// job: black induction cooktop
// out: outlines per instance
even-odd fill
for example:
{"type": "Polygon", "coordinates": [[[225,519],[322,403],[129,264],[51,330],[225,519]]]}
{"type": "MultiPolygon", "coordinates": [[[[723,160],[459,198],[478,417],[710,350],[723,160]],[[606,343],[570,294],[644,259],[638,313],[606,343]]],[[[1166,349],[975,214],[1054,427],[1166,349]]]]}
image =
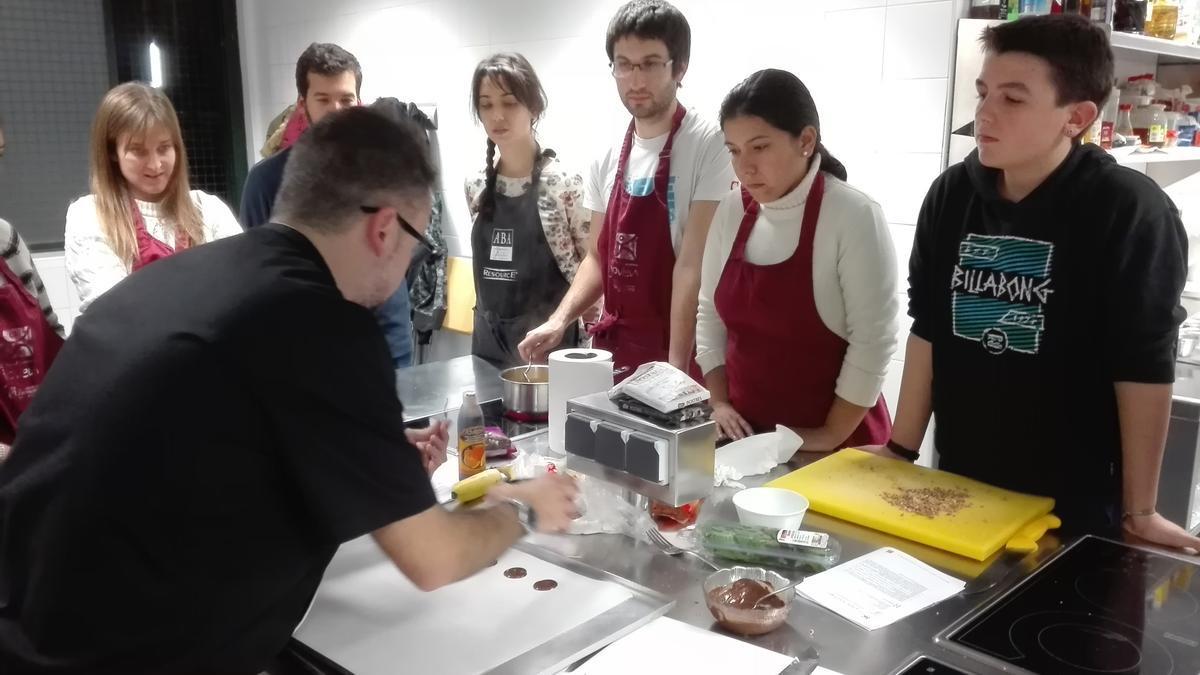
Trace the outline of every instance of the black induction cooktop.
{"type": "Polygon", "coordinates": [[[986,661],[996,661],[1041,675],[1090,675],[1096,673],[1124,675],[1200,675],[1200,565],[1095,537],[1084,537],[1025,582],[948,634],[946,639],[986,661]]]}
{"type": "MultiPolygon", "coordinates": [[[[548,427],[548,422],[544,416],[538,417],[514,415],[506,410],[501,400],[486,401],[480,405],[484,418],[484,426],[498,428],[510,439],[520,435],[530,433],[544,429],[548,427]]],[[[440,419],[441,415],[428,418],[423,418],[409,422],[407,426],[415,428],[422,428],[427,427],[432,419],[440,419]]],[[[447,413],[448,418],[457,419],[458,411],[454,410],[447,413]]]]}

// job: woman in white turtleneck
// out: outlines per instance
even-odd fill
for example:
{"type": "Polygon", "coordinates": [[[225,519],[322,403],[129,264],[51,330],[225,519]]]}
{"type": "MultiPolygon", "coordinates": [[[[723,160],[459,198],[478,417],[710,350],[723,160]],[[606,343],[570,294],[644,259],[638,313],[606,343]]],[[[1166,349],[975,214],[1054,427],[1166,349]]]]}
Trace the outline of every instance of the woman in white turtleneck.
{"type": "Polygon", "coordinates": [[[176,113],[168,98],[160,90],[132,81],[113,88],[103,98],[92,126],[90,157],[90,178],[92,193],[73,202],[68,209],[65,230],[65,265],[80,299],[80,311],[84,311],[100,295],[143,266],[184,249],[243,231],[229,208],[218,197],[189,188],[187,158],[176,113]]]}
{"type": "Polygon", "coordinates": [[[789,72],[771,69],[757,72],[733,89],[722,104],[720,120],[742,190],[722,200],[711,223],[703,262],[697,326],[697,361],[703,370],[721,437],[734,439],[788,425],[802,435],[804,451],[828,451],[851,445],[884,443],[890,436],[891,420],[881,393],[887,366],[896,346],[897,313],[896,260],[890,234],[878,203],[845,182],[846,168],[822,146],[816,105],[804,84],[789,72]]]}

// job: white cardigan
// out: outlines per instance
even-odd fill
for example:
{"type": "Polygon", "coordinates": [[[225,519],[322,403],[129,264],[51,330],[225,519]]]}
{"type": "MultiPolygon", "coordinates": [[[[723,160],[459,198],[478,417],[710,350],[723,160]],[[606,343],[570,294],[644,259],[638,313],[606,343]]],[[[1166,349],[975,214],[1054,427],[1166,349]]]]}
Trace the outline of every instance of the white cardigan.
{"type": "MultiPolygon", "coordinates": [[[[83,311],[97,298],[131,273],[131,265],[121,260],[108,242],[102,231],[93,195],[87,195],[73,202],[67,210],[65,232],[65,264],[68,275],[75,287],[80,300],[79,311],[83,311]]],[[[190,194],[200,211],[204,226],[204,241],[208,242],[241,233],[242,229],[233,213],[220,198],[199,190],[192,190],[190,194]]],[[[174,248],[176,230],[159,218],[157,203],[134,200],[144,219],[147,231],[151,236],[174,248]]]]}
{"type": "MultiPolygon", "coordinates": [[[[896,348],[898,300],[897,293],[897,263],[891,236],[880,206],[867,195],[826,173],[825,190],[814,241],[813,288],[819,318],[831,331],[849,342],[834,391],[838,397],[858,406],[872,407],[881,393],[889,361],[896,348]]],[[[714,305],[714,295],[744,215],[740,191],[733,191],[721,201],[713,217],[704,254],[699,297],[697,332],[697,362],[705,373],[725,364],[726,328],[714,305]]],[[[798,246],[805,203],[820,163],[819,155],[815,157],[809,172],[797,188],[777,201],[761,204],[760,213],[746,244],[745,259],[755,265],[774,265],[790,258],[798,246]]]]}

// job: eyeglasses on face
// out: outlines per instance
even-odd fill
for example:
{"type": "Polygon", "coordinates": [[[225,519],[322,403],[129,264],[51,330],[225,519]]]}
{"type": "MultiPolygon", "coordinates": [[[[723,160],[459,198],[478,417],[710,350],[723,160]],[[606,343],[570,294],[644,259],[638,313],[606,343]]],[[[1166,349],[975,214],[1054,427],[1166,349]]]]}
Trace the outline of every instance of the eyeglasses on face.
{"type": "MultiPolygon", "coordinates": [[[[428,249],[430,254],[435,256],[439,256],[443,253],[437,245],[425,235],[419,232],[397,212],[396,219],[400,227],[407,233],[428,249]]],[[[370,214],[378,213],[383,207],[362,205],[359,208],[363,213],[370,214]]]]}
{"type": "Polygon", "coordinates": [[[664,74],[673,63],[673,59],[664,61],[656,59],[652,59],[641,63],[636,63],[620,60],[610,63],[611,73],[618,79],[626,79],[632,76],[635,71],[640,71],[648,77],[655,78],[664,74]]]}

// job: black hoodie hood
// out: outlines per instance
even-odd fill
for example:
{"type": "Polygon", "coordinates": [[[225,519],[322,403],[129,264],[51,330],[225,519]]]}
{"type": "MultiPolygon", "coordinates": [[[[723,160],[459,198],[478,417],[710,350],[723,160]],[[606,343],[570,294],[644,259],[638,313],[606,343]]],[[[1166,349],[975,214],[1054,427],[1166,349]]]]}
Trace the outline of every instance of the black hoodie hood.
{"type": "Polygon", "coordinates": [[[1014,203],[1003,197],[998,189],[1001,170],[984,166],[979,159],[978,149],[972,151],[963,162],[970,181],[978,196],[992,207],[1007,211],[1020,211],[1031,208],[1044,208],[1059,202],[1066,197],[1078,196],[1088,190],[1095,178],[1107,170],[1117,166],[1115,158],[1095,144],[1075,144],[1061,164],[1032,192],[1021,201],[1014,203]]]}

